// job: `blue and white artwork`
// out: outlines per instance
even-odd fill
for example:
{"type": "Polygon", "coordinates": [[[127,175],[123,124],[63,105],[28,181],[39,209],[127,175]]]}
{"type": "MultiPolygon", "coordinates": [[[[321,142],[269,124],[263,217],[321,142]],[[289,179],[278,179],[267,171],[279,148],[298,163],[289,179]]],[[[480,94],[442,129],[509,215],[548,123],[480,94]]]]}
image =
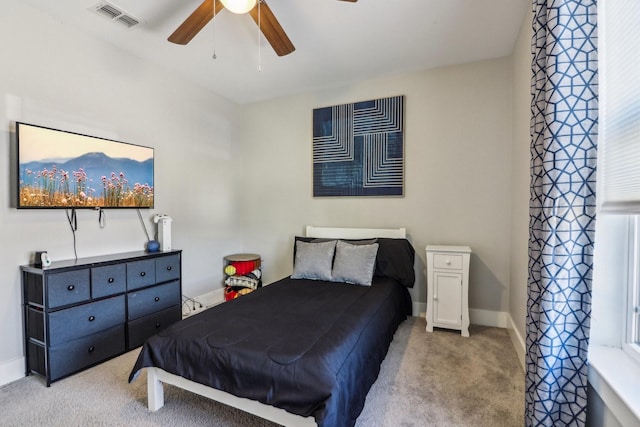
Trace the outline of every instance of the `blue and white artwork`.
{"type": "Polygon", "coordinates": [[[313,197],[358,196],[404,196],[404,95],[387,98],[321,108],[313,109],[313,197]]]}

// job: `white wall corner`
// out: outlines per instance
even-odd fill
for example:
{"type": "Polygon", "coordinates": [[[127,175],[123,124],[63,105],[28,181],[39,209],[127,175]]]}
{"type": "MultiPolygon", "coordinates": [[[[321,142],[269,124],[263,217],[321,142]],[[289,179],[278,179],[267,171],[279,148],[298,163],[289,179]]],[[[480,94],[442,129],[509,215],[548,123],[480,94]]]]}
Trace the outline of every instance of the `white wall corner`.
{"type": "Polygon", "coordinates": [[[7,384],[25,377],[25,361],[24,357],[20,357],[1,363],[0,364],[0,386],[7,384]]]}

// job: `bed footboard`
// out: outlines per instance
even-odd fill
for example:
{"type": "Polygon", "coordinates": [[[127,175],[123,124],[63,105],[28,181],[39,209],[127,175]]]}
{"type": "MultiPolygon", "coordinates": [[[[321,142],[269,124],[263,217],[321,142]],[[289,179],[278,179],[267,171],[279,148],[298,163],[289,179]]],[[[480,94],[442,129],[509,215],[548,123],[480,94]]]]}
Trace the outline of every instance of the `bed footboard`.
{"type": "Polygon", "coordinates": [[[282,409],[263,404],[257,401],[238,397],[229,393],[196,383],[179,376],[169,373],[157,367],[147,367],[147,376],[148,407],[151,412],[156,411],[164,406],[164,394],[163,383],[167,383],[241,410],[277,423],[284,426],[293,427],[317,427],[314,417],[304,417],[290,413],[282,409]]]}

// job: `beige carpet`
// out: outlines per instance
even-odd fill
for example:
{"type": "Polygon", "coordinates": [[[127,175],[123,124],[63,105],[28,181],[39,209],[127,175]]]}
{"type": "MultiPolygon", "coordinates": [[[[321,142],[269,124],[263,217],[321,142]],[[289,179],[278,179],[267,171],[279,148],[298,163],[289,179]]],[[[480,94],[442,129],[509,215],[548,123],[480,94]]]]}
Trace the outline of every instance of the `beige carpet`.
{"type": "MultiPolygon", "coordinates": [[[[357,427],[384,426],[420,427],[425,426],[522,426],[524,421],[524,375],[506,331],[502,329],[472,326],[469,339],[453,331],[438,330],[433,333],[425,333],[425,319],[411,318],[402,324],[396,334],[378,379],[369,393],[365,407],[357,422],[357,427]]],[[[137,355],[134,351],[46,387],[41,376],[33,375],[0,388],[0,426],[222,426],[229,427],[242,426],[271,427],[275,424],[170,386],[165,386],[165,407],[153,414],[146,409],[146,377],[144,373],[132,384],[127,383],[128,375],[137,355]]]]}

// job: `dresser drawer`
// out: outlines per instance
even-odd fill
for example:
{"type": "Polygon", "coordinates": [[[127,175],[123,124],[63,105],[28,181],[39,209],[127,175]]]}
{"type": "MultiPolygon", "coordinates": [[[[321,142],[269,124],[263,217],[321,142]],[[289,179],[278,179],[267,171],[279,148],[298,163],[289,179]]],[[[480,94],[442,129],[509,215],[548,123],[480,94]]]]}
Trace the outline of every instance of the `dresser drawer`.
{"type": "Polygon", "coordinates": [[[458,254],[441,254],[435,253],[433,257],[434,268],[441,269],[461,270],[463,267],[463,256],[458,254]]]}
{"type": "Polygon", "coordinates": [[[127,289],[129,290],[141,288],[156,283],[155,274],[155,259],[136,261],[127,263],[127,289]]]}
{"type": "Polygon", "coordinates": [[[47,299],[49,308],[53,308],[63,306],[88,300],[90,297],[90,282],[89,269],[78,270],[49,274],[47,277],[47,299]]]}
{"type": "Polygon", "coordinates": [[[112,327],[118,324],[124,324],[125,320],[125,310],[124,295],[121,295],[107,299],[77,306],[49,314],[49,345],[54,346],[77,338],[95,333],[112,327]]]}
{"type": "Polygon", "coordinates": [[[163,310],[132,321],[128,323],[128,341],[127,348],[132,349],[141,346],[150,337],[158,333],[174,323],[180,320],[182,316],[181,305],[179,304],[163,310]]]}
{"type": "Polygon", "coordinates": [[[49,353],[49,372],[51,381],[53,381],[122,353],[125,351],[125,343],[124,324],[56,346],[50,348],[49,353]]]}
{"type": "Polygon", "coordinates": [[[172,255],[170,256],[161,257],[156,259],[156,280],[158,283],[177,279],[180,277],[180,257],[177,255],[172,255]]]}
{"type": "Polygon", "coordinates": [[[99,298],[126,292],[126,264],[115,264],[101,267],[96,267],[91,269],[91,294],[92,298],[99,298]]]}
{"type": "Polygon", "coordinates": [[[127,293],[128,303],[128,320],[133,320],[164,309],[168,308],[173,305],[180,304],[181,298],[179,281],[175,281],[153,287],[134,292],[127,293]]]}

